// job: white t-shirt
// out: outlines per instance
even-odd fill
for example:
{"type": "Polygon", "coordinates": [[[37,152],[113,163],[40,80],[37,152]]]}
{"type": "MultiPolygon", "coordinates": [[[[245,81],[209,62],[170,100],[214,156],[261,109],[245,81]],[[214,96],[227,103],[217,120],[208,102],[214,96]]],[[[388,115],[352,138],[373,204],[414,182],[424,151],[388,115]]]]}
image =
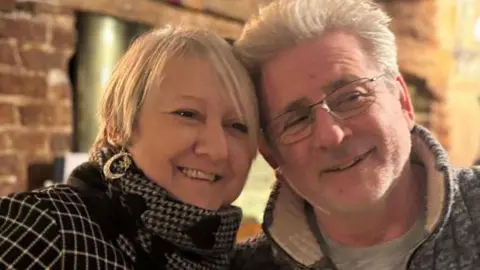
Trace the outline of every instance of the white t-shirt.
{"type": "Polygon", "coordinates": [[[402,236],[391,241],[370,247],[362,248],[354,248],[339,244],[329,239],[326,239],[331,258],[339,270],[405,270],[410,256],[420,242],[427,234],[424,228],[425,220],[424,215],[420,215],[414,225],[402,236]]]}

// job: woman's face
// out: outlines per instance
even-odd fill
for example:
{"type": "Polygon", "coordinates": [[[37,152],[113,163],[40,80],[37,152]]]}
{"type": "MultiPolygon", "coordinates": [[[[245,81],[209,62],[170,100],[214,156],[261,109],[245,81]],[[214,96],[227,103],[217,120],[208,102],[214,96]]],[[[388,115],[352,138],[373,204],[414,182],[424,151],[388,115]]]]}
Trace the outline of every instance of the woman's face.
{"type": "Polygon", "coordinates": [[[148,91],[131,139],[129,150],[138,167],[153,181],[163,187],[179,200],[202,208],[214,210],[231,203],[239,196],[244,185],[253,159],[256,153],[256,144],[251,140],[246,122],[237,115],[234,105],[210,64],[202,59],[190,57],[171,61],[164,69],[164,77],[161,83],[157,83],[148,91]]]}

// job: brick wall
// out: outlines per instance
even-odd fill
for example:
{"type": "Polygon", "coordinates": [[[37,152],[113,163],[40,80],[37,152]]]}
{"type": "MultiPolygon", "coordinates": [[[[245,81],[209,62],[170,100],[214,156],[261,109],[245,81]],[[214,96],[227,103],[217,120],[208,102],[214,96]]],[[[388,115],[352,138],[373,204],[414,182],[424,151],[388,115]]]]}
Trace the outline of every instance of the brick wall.
{"type": "MultiPolygon", "coordinates": [[[[472,164],[480,147],[480,127],[474,123],[480,116],[480,107],[478,102],[480,95],[480,81],[478,77],[480,70],[480,42],[473,40],[473,34],[474,20],[480,16],[480,2],[468,0],[439,0],[435,1],[427,0],[408,1],[404,0],[378,0],[393,18],[391,27],[396,36],[399,50],[398,56],[401,71],[407,74],[406,79],[411,78],[426,83],[417,89],[424,93],[416,93],[416,98],[422,95],[428,99],[429,106],[428,121],[429,127],[449,153],[450,159],[457,166],[467,166],[472,164]]],[[[413,103],[425,103],[425,100],[417,99],[413,103]]]]}
{"type": "Polygon", "coordinates": [[[452,57],[449,53],[442,49],[435,18],[432,14],[438,14],[438,6],[436,1],[424,0],[413,1],[395,0],[389,1],[381,0],[377,2],[383,3],[386,10],[392,18],[391,29],[396,35],[398,50],[398,58],[401,71],[403,73],[409,85],[409,79],[423,82],[420,87],[415,88],[420,93],[412,93],[413,101],[416,110],[419,123],[424,124],[433,131],[445,148],[450,149],[449,130],[449,123],[446,119],[447,115],[445,107],[446,101],[447,83],[449,78],[448,74],[453,62],[452,57]],[[416,105],[425,106],[419,104],[427,104],[428,108],[428,115],[419,115],[420,111],[416,105]]]}
{"type": "Polygon", "coordinates": [[[49,168],[54,157],[70,149],[72,129],[72,96],[68,73],[68,62],[72,55],[75,42],[74,21],[73,13],[57,7],[52,7],[44,4],[25,1],[16,3],[12,0],[1,0],[0,5],[0,196],[13,191],[22,191],[30,188],[27,179],[41,178],[42,174],[48,175],[47,171],[41,168],[49,168]]]}

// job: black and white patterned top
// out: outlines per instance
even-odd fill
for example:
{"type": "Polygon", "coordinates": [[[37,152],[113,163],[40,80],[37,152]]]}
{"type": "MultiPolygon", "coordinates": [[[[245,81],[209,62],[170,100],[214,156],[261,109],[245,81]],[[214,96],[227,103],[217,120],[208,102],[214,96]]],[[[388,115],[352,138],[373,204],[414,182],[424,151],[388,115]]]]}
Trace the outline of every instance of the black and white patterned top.
{"type": "Polygon", "coordinates": [[[106,159],[115,158],[115,152],[99,153],[97,161],[90,161],[78,167],[71,175],[69,181],[70,185],[58,185],[31,192],[19,193],[0,198],[0,269],[16,269],[20,270],[37,269],[96,269],[136,269],[182,269],[205,270],[228,269],[242,215],[239,207],[227,206],[217,211],[211,211],[183,203],[170,197],[164,189],[147,179],[131,160],[128,167],[120,170],[123,177],[116,179],[109,179],[104,175],[102,167],[116,162],[105,163],[106,159]]]}
{"type": "Polygon", "coordinates": [[[57,186],[33,192],[21,193],[5,197],[0,200],[0,269],[85,269],[132,269],[122,252],[113,244],[105,240],[101,228],[96,222],[92,221],[85,205],[77,191],[68,186],[57,186]]]}

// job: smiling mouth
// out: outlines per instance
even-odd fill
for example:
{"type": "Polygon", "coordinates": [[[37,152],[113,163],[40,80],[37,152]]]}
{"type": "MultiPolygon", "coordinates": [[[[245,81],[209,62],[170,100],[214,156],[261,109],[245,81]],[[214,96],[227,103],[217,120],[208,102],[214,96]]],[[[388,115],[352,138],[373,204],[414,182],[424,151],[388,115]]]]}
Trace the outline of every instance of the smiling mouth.
{"type": "Polygon", "coordinates": [[[341,172],[349,169],[357,165],[372,153],[374,149],[372,149],[354,158],[350,163],[335,167],[324,170],[324,173],[341,172]]]}
{"type": "Polygon", "coordinates": [[[215,174],[205,172],[197,169],[182,167],[178,166],[177,169],[184,175],[190,178],[197,180],[207,181],[213,183],[214,183],[222,179],[222,176],[215,174]]]}

